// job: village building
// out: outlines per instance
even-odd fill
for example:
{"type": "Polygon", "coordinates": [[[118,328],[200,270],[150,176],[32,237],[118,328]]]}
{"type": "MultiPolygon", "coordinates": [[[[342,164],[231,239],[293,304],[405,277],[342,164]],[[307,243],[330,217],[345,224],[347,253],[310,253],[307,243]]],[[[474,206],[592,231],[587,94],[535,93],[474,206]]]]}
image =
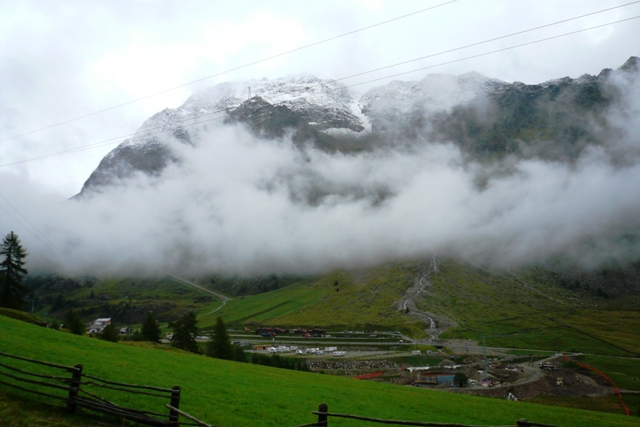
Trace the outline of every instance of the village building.
{"type": "Polygon", "coordinates": [[[97,334],[102,333],[103,329],[108,325],[111,323],[111,318],[97,318],[86,328],[86,332],[92,334],[97,334]]]}

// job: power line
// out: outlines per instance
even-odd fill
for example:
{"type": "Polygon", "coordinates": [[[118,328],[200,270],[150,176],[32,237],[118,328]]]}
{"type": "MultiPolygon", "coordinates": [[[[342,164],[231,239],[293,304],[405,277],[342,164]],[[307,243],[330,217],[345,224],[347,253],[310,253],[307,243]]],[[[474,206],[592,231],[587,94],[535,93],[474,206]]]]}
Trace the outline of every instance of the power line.
{"type": "Polygon", "coordinates": [[[183,84],[119,104],[100,110],[41,128],[6,138],[0,140],[2,142],[28,135],[56,127],[75,121],[96,115],[150,98],[163,94],[216,77],[261,63],[305,49],[360,32],[383,25],[425,12],[456,2],[458,0],[451,0],[446,2],[381,22],[365,27],[335,36],[316,42],[274,55],[236,67],[208,76],[183,84]]]}
{"type": "Polygon", "coordinates": [[[543,25],[501,36],[470,44],[416,58],[404,61],[390,65],[347,76],[340,78],[330,80],[335,82],[345,80],[351,78],[394,67],[445,54],[484,44],[541,29],[557,25],[601,13],[635,4],[640,3],[640,0],[637,0],[632,2],[608,8],[593,12],[543,25]]]}
{"type": "MultiPolygon", "coordinates": [[[[23,160],[1,165],[0,167],[6,167],[48,158],[66,154],[70,154],[78,152],[110,145],[120,142],[123,138],[134,137],[140,132],[136,130],[136,132],[115,137],[104,140],[98,142],[77,147],[28,159],[23,160]]],[[[151,128],[141,133],[140,137],[145,137],[154,135],[164,133],[165,123],[163,125],[151,128]]],[[[226,111],[223,109],[222,109],[177,121],[171,124],[181,124],[187,121],[196,119],[226,111]]]]}
{"type": "Polygon", "coordinates": [[[26,230],[30,234],[44,246],[51,251],[54,252],[63,257],[72,264],[75,265],[74,261],[69,258],[66,254],[59,249],[35,226],[4,196],[0,193],[0,197],[34,230],[42,237],[42,239],[27,227],[17,218],[0,204],[0,208],[26,230]]]}
{"type": "MultiPolygon", "coordinates": [[[[391,78],[441,66],[489,55],[521,47],[535,44],[583,32],[640,18],[640,15],[582,29],[524,43],[474,55],[411,70],[353,84],[330,90],[341,90],[347,88],[391,78]]],[[[130,136],[135,136],[138,132],[128,135],[112,138],[91,144],[70,149],[37,157],[0,165],[0,168],[29,162],[57,156],[86,150],[96,148],[107,145],[114,144],[113,141],[130,136]]],[[[178,125],[190,120],[196,120],[199,118],[224,111],[226,110],[215,110],[217,111],[207,113],[172,123],[178,125]]],[[[405,61],[405,62],[341,78],[332,81],[342,80],[402,64],[407,63],[412,61],[405,61]]],[[[219,116],[207,120],[185,125],[183,126],[187,127],[193,126],[221,118],[224,116],[219,116]]],[[[156,132],[146,132],[139,136],[144,137],[162,133],[165,131],[163,129],[156,132]]],[[[449,51],[439,53],[420,58],[421,59],[449,52],[458,49],[454,49],[449,51]]],[[[163,125],[149,130],[162,129],[166,125],[163,125]]],[[[535,28],[536,29],[546,27],[558,23],[555,23],[535,28]]],[[[509,36],[503,36],[495,39],[505,38],[509,36]]],[[[485,42],[480,42],[474,45],[480,44],[485,42]]],[[[521,34],[521,32],[511,34],[521,34]]],[[[566,22],[567,20],[557,22],[566,22]]],[[[533,29],[524,31],[532,31],[533,29]]]]}
{"type": "Polygon", "coordinates": [[[445,62],[412,70],[391,75],[345,86],[347,88],[378,81],[433,68],[480,57],[513,49],[521,47],[535,44],[587,31],[640,18],[640,14],[636,16],[616,21],[587,28],[566,33],[520,44],[483,53],[445,62]]]}

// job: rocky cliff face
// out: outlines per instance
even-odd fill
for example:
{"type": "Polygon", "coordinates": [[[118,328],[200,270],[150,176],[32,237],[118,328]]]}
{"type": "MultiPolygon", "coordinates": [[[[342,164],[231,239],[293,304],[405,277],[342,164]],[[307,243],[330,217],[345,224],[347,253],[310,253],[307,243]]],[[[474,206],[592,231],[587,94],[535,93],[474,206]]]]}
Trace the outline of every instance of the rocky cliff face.
{"type": "Polygon", "coordinates": [[[180,107],[159,112],[144,122],[133,138],[125,141],[107,155],[85,183],[79,196],[96,192],[138,172],[156,176],[178,158],[164,136],[169,135],[178,143],[193,144],[190,126],[197,122],[219,117],[228,125],[241,124],[263,138],[276,139],[289,135],[298,148],[310,146],[329,152],[353,153],[374,149],[381,143],[388,147],[398,143],[422,144],[432,142],[453,142],[471,159],[490,162],[507,156],[534,157],[557,161],[573,161],[587,147],[595,145],[606,147],[607,138],[617,131],[608,114],[613,109],[623,108],[629,94],[619,88],[623,84],[637,89],[640,84],[640,58],[633,57],[617,70],[604,69],[598,76],[585,75],[577,79],[563,78],[535,85],[526,85],[519,82],[509,83],[470,73],[458,76],[431,74],[416,82],[393,82],[370,90],[359,99],[341,84],[306,75],[276,79],[223,83],[194,94],[180,107]]]}

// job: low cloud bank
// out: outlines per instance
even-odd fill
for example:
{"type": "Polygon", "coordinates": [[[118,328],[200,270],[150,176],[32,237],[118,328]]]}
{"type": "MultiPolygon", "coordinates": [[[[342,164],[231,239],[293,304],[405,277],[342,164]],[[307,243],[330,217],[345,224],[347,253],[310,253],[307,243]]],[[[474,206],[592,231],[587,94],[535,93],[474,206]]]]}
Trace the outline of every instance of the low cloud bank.
{"type": "MultiPolygon", "coordinates": [[[[63,274],[122,275],[161,275],[167,272],[192,276],[209,273],[250,275],[272,273],[316,273],[338,268],[356,268],[393,260],[426,258],[435,253],[497,267],[510,267],[562,258],[587,268],[640,259],[640,169],[637,119],[640,114],[636,101],[629,101],[611,113],[619,135],[604,146],[586,148],[576,162],[506,159],[508,173],[496,173],[485,165],[467,161],[455,146],[446,142],[418,141],[404,146],[354,155],[329,154],[309,148],[302,152],[286,141],[263,141],[239,127],[211,126],[192,130],[194,146],[166,140],[182,160],[155,178],[140,174],[92,197],[68,201],[33,186],[27,176],[0,174],[0,192],[6,199],[0,200],[0,232],[17,231],[30,254],[27,260],[31,271],[55,271],[63,274]]],[[[626,92],[629,100],[637,99],[638,85],[626,92]]]]}
{"type": "Polygon", "coordinates": [[[54,269],[66,274],[127,275],[152,275],[167,272],[192,275],[214,272],[231,274],[310,273],[371,265],[389,260],[425,258],[434,253],[502,267],[543,261],[560,255],[587,267],[609,262],[640,259],[640,246],[636,242],[640,228],[640,165],[613,166],[603,149],[591,149],[575,165],[529,160],[515,163],[510,174],[490,179],[480,190],[475,182],[483,170],[480,165],[464,163],[456,147],[445,144],[427,144],[398,152],[376,152],[355,156],[331,155],[310,149],[303,153],[285,142],[259,141],[240,128],[201,129],[199,147],[177,145],[183,162],[168,169],[159,177],[138,176],[89,199],[62,202],[56,195],[37,193],[24,178],[2,176],[2,193],[28,220],[12,214],[28,228],[41,231],[33,236],[2,211],[2,230],[15,229],[30,252],[29,265],[32,269],[54,269]]]}

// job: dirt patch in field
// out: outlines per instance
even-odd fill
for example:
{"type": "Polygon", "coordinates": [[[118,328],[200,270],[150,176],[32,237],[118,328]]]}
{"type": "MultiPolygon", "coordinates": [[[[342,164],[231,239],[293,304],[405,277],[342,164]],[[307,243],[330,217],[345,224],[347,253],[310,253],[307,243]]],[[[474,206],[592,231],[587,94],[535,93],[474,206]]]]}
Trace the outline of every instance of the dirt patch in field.
{"type": "Polygon", "coordinates": [[[604,387],[598,384],[590,378],[567,369],[561,369],[547,372],[537,381],[525,384],[517,385],[508,385],[490,388],[478,388],[459,390],[464,393],[497,398],[506,398],[510,392],[519,399],[530,399],[540,395],[561,396],[565,397],[576,396],[584,396],[606,394],[608,393],[607,387],[604,387]],[[561,377],[561,383],[558,382],[561,377]]]}

